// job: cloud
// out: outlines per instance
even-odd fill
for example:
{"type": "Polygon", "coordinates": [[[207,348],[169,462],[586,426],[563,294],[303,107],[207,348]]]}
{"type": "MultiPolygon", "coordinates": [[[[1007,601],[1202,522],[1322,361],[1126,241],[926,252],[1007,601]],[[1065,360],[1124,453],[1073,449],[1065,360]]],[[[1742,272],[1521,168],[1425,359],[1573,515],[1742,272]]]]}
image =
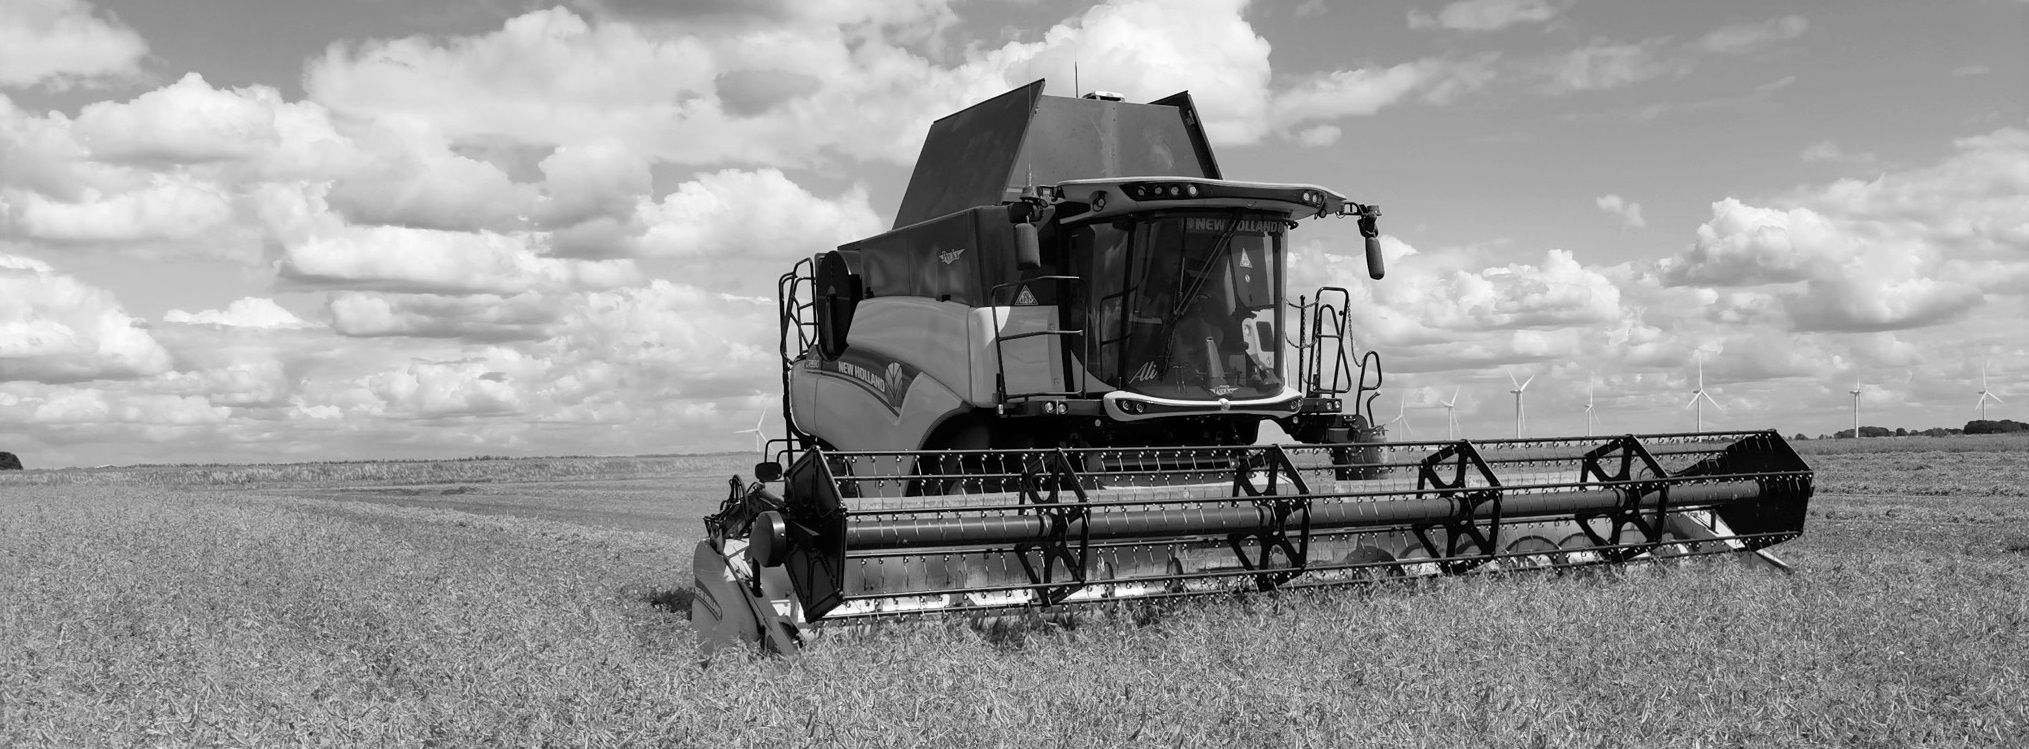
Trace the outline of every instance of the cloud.
{"type": "Polygon", "coordinates": [[[1390,269],[1386,280],[1366,283],[1364,262],[1351,254],[1329,253],[1316,244],[1299,244],[1291,259],[1289,286],[1296,290],[1328,285],[1346,287],[1353,294],[1351,326],[1360,345],[1387,352],[1392,371],[1420,371],[1568,358],[1582,353],[1603,355],[1605,340],[1586,331],[1630,325],[1636,314],[1625,306],[1616,281],[1597,269],[1585,267],[1568,251],[1547,250],[1539,263],[1488,264],[1480,252],[1460,249],[1425,253],[1389,236],[1383,236],[1383,253],[1390,269]]]}
{"type": "Polygon", "coordinates": [[[109,397],[107,393],[93,389],[68,389],[38,404],[28,419],[30,423],[63,425],[70,424],[93,426],[107,423],[173,426],[190,426],[222,423],[231,415],[231,409],[213,405],[205,397],[146,394],[130,394],[109,397]]]}
{"type": "Polygon", "coordinates": [[[452,361],[415,361],[400,370],[379,373],[363,379],[358,383],[380,400],[374,409],[377,415],[393,418],[440,418],[517,415],[527,407],[511,373],[538,378],[541,366],[508,349],[491,349],[482,358],[452,361]]]}
{"type": "Polygon", "coordinates": [[[1809,24],[1803,16],[1793,14],[1758,23],[1747,23],[1725,26],[1708,33],[1697,42],[1696,46],[1704,51],[1716,54],[1740,54],[1760,49],[1772,44],[1801,36],[1808,28],[1809,24]]]}
{"type": "Polygon", "coordinates": [[[1549,90],[1553,93],[1561,93],[1610,89],[1682,72],[1687,68],[1681,61],[1665,57],[1666,39],[1651,39],[1636,43],[1621,43],[1598,41],[1564,54],[1548,63],[1549,90]]]}
{"type": "MultiPolygon", "coordinates": [[[[1277,94],[1270,78],[1269,45],[1245,19],[1243,0],[1120,0],[1095,5],[1035,37],[932,56],[911,48],[894,35],[949,15],[941,3],[902,7],[889,13],[848,13],[834,8],[778,9],[779,22],[759,26],[725,22],[748,14],[712,14],[713,24],[628,22],[655,14],[607,7],[589,19],[563,7],[533,12],[510,20],[497,32],[456,38],[416,37],[334,46],[308,67],[305,85],[312,99],[340,114],[366,121],[425,121],[454,144],[489,138],[545,148],[603,143],[651,162],[714,166],[799,168],[842,160],[910,161],[917,153],[926,123],[1044,74],[1063,78],[1075,60],[1085,72],[1085,83],[1143,101],[1192,90],[1211,138],[1222,144],[1246,145],[1314,119],[1369,114],[1419,88],[1437,102],[1488,78],[1482,63],[1433,61],[1317,72],[1277,94]]],[[[1069,80],[1057,80],[1054,90],[1064,94],[1069,80]]]]}
{"type": "Polygon", "coordinates": [[[193,314],[176,308],[164,314],[164,323],[215,325],[228,327],[268,329],[313,327],[313,323],[308,323],[282,307],[271,299],[259,297],[245,297],[234,302],[223,310],[203,310],[193,314]]]}
{"type": "Polygon", "coordinates": [[[680,185],[658,202],[642,201],[636,212],[644,230],[634,240],[640,255],[685,259],[694,269],[759,262],[778,266],[884,230],[863,186],[854,186],[833,200],[818,197],[773,168],[756,171],[725,170],[701,175],[680,185]]]}
{"type": "Polygon", "coordinates": [[[1450,30],[1473,32],[1490,31],[1524,23],[1543,23],[1555,17],[1562,9],[1557,5],[1545,0],[1461,0],[1444,6],[1434,16],[1418,9],[1408,11],[1408,26],[1419,29],[1442,28],[1450,30]]]}
{"type": "Polygon", "coordinates": [[[512,294],[546,288],[603,288],[634,283],[640,276],[628,260],[586,261],[540,257],[530,235],[486,232],[458,232],[385,226],[343,228],[311,236],[286,248],[276,268],[280,279],[305,286],[421,293],[463,293],[512,294]]]}
{"type": "Polygon", "coordinates": [[[0,4],[0,86],[22,88],[39,86],[59,90],[80,86],[93,86],[140,76],[139,62],[149,48],[140,35],[116,19],[100,16],[89,4],[76,0],[12,0],[0,4]]]}
{"type": "Polygon", "coordinates": [[[1272,120],[1285,126],[1307,122],[1373,114],[1381,108],[1398,101],[1421,86],[1428,85],[1437,74],[1437,65],[1426,62],[1404,63],[1381,69],[1340,70],[1313,76],[1277,95],[1272,106],[1272,120]]]}
{"type": "Polygon", "coordinates": [[[547,298],[531,292],[506,297],[490,294],[451,296],[432,294],[392,294],[340,292],[332,294],[327,303],[334,330],[349,337],[411,336],[497,342],[515,340],[537,340],[547,338],[562,314],[558,308],[563,300],[547,298]]]}
{"type": "Polygon", "coordinates": [[[188,240],[212,233],[234,216],[233,197],[221,191],[215,183],[179,174],[149,174],[145,182],[125,191],[105,192],[95,188],[83,188],[75,201],[56,200],[39,193],[0,188],[0,230],[31,238],[63,243],[111,242],[122,243],[155,240],[188,240]]]}
{"type": "Polygon", "coordinates": [[[213,89],[199,74],[192,72],[172,84],[144,93],[128,102],[99,101],[83,106],[76,121],[75,133],[97,159],[116,161],[150,161],[184,164],[253,157],[280,140],[275,120],[275,110],[285,106],[274,88],[255,87],[236,92],[213,89]]]}
{"type": "Polygon", "coordinates": [[[335,182],[326,197],[331,208],[351,223],[466,232],[487,231],[508,232],[529,227],[527,218],[536,205],[541,191],[535,185],[515,182],[497,165],[453,152],[450,143],[427,131],[395,133],[384,130],[372,133],[364,147],[372,154],[361,161],[376,168],[351,170],[349,175],[335,182]]]}
{"type": "Polygon", "coordinates": [[[1595,204],[1597,208],[1609,214],[1620,218],[1625,228],[1644,228],[1646,224],[1640,204],[1625,200],[1616,194],[1609,194],[1595,199],[1595,204]]]}
{"type": "Polygon", "coordinates": [[[1332,145],[1338,141],[1342,133],[1341,128],[1331,125],[1318,125],[1299,131],[1295,136],[1300,145],[1307,147],[1323,147],[1332,145]]]}
{"type": "Polygon", "coordinates": [[[52,266],[30,258],[0,254],[0,381],[23,380],[50,383],[66,383],[105,379],[131,379],[168,371],[172,357],[136,320],[125,312],[111,294],[55,270],[52,266]]]}
{"type": "Polygon", "coordinates": [[[1791,196],[1789,209],[1750,206],[1731,198],[1713,204],[1713,218],[1698,229],[1698,241],[1688,250],[1657,263],[1659,277],[1669,286],[1772,287],[1765,291],[1796,330],[1881,331],[1917,328],[1960,319],[1987,301],[1984,289],[2006,289],[1994,279],[2029,277],[2029,260],[2018,255],[2028,234],[2029,208],[2010,198],[2029,185],[2029,132],[2006,128],[1992,135],[1959,141],[1960,154],[1935,167],[1882,176],[1870,182],[1843,180],[1823,189],[1791,196]]]}

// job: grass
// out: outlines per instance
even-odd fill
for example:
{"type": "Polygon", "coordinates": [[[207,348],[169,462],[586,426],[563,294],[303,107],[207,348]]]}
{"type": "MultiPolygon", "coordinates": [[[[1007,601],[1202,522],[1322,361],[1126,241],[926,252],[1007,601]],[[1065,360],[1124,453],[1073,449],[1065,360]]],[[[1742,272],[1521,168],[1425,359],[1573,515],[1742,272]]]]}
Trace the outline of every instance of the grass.
{"type": "MultiPolygon", "coordinates": [[[[701,516],[723,495],[722,466],[645,468],[623,481],[570,473],[555,481],[479,478],[370,490],[327,476],[259,489],[203,486],[188,475],[96,485],[0,483],[0,745],[265,746],[707,745],[856,746],[2004,746],[2029,743],[2029,503],[2017,495],[1897,494],[1877,485],[1874,466],[1944,451],[1888,449],[1852,460],[1812,453],[1822,487],[1806,537],[1777,549],[1801,571],[1786,576],[1723,563],[1589,575],[1473,577],[1355,591],[1258,596],[1101,613],[1068,628],[1041,624],[984,632],[953,622],[829,632],[795,660],[726,656],[701,667],[686,622],[689,553],[701,516]],[[452,501],[515,513],[481,514],[440,505],[452,501]]],[[[1969,451],[1962,472],[2019,481],[2028,473],[2018,452],[1969,451]]]]}
{"type": "Polygon", "coordinates": [[[57,486],[256,487],[318,485],[476,483],[593,480],[627,477],[752,474],[753,454],[716,454],[712,455],[438,460],[370,462],[339,461],[283,464],[152,465],[99,468],[73,468],[0,473],[0,486],[57,486]]]}

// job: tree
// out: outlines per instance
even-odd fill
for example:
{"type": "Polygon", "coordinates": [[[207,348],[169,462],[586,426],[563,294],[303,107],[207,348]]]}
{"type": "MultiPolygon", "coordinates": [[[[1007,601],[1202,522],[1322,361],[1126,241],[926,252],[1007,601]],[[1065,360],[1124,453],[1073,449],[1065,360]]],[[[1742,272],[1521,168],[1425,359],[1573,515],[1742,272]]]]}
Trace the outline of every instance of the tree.
{"type": "Polygon", "coordinates": [[[1964,429],[1964,434],[1996,434],[2029,431],[2029,424],[2005,419],[2001,420],[1973,420],[1968,422],[1964,429]]]}

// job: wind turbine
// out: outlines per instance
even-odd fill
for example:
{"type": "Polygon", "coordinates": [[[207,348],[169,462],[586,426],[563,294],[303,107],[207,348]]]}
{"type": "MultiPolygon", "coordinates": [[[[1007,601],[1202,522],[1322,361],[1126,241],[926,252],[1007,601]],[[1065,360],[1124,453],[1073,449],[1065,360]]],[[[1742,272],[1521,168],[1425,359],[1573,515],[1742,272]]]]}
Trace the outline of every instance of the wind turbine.
{"type": "Polygon", "coordinates": [[[1401,423],[1406,434],[1413,438],[1414,434],[1413,429],[1406,420],[1406,397],[1398,403],[1398,416],[1394,419],[1386,423],[1386,426],[1392,426],[1397,423],[1401,423]]]}
{"type": "Polygon", "coordinates": [[[1853,398],[1853,434],[1855,439],[1861,438],[1860,425],[1860,398],[1862,391],[1862,384],[1857,379],[1853,390],[1849,391],[1853,398]]]}
{"type": "Polygon", "coordinates": [[[1996,403],[2005,403],[2000,398],[1989,391],[1987,380],[1987,366],[1983,362],[1981,381],[1981,388],[1978,392],[1979,396],[1976,406],[1980,413],[1980,420],[1984,421],[1988,419],[1986,408],[1987,401],[1991,400],[1996,403]]]}
{"type": "Polygon", "coordinates": [[[739,430],[735,434],[755,433],[757,451],[765,458],[765,451],[766,439],[762,427],[765,421],[767,413],[767,408],[765,404],[757,419],[755,426],[751,429],[739,430]]]}
{"type": "Polygon", "coordinates": [[[1698,388],[1692,392],[1692,397],[1685,407],[1694,409],[1694,431],[1702,433],[1702,403],[1710,403],[1724,412],[1724,407],[1719,404],[1708,395],[1703,388],[1702,357],[1698,361],[1698,388]]]}
{"type": "Polygon", "coordinates": [[[1454,396],[1449,400],[1443,401],[1442,404],[1445,408],[1447,413],[1447,439],[1457,439],[1458,422],[1455,413],[1455,404],[1460,392],[1459,388],[1455,388],[1454,396]]]}
{"type": "Polygon", "coordinates": [[[1523,394],[1527,387],[1533,380],[1533,375],[1522,381],[1516,382],[1511,371],[1504,368],[1516,388],[1510,392],[1515,396],[1515,404],[1516,424],[1515,435],[1518,439],[1523,436],[1525,423],[1523,398],[1523,394]]]}
{"type": "Polygon", "coordinates": [[[1588,398],[1585,407],[1587,426],[1586,436],[1592,436],[1594,427],[1599,426],[1599,421],[1594,411],[1595,407],[1594,398],[1594,383],[1590,377],[1588,380],[1588,398]]]}

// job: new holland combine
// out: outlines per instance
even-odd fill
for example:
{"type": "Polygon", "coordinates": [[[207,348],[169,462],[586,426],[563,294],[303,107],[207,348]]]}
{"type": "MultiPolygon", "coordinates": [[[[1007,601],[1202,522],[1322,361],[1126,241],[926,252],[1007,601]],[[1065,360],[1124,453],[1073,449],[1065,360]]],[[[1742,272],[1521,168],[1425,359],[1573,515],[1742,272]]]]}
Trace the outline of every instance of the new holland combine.
{"type": "Polygon", "coordinates": [[[1585,438],[1387,442],[1371,411],[1383,375],[1378,355],[1349,356],[1347,291],[1328,287],[1286,302],[1287,235],[1304,219],[1353,218],[1364,238],[1370,276],[1382,279],[1376,208],[1320,186],[1224,180],[1187,93],[1140,105],[1104,95],[1045,97],[1039,80],[933,124],[891,230],[800,262],[780,280],[784,432],[748,487],[738,481],[695,552],[693,622],[711,648],[743,643],[786,652],[829,623],[953,613],[1057,612],[1107,602],[1366,583],[1379,579],[1643,562],[1695,555],[1733,555],[1781,566],[1764,548],[1801,534],[1813,473],[1774,431],[1585,438]],[[1272,421],[1294,442],[1258,445],[1262,421],[1272,421]]]}

